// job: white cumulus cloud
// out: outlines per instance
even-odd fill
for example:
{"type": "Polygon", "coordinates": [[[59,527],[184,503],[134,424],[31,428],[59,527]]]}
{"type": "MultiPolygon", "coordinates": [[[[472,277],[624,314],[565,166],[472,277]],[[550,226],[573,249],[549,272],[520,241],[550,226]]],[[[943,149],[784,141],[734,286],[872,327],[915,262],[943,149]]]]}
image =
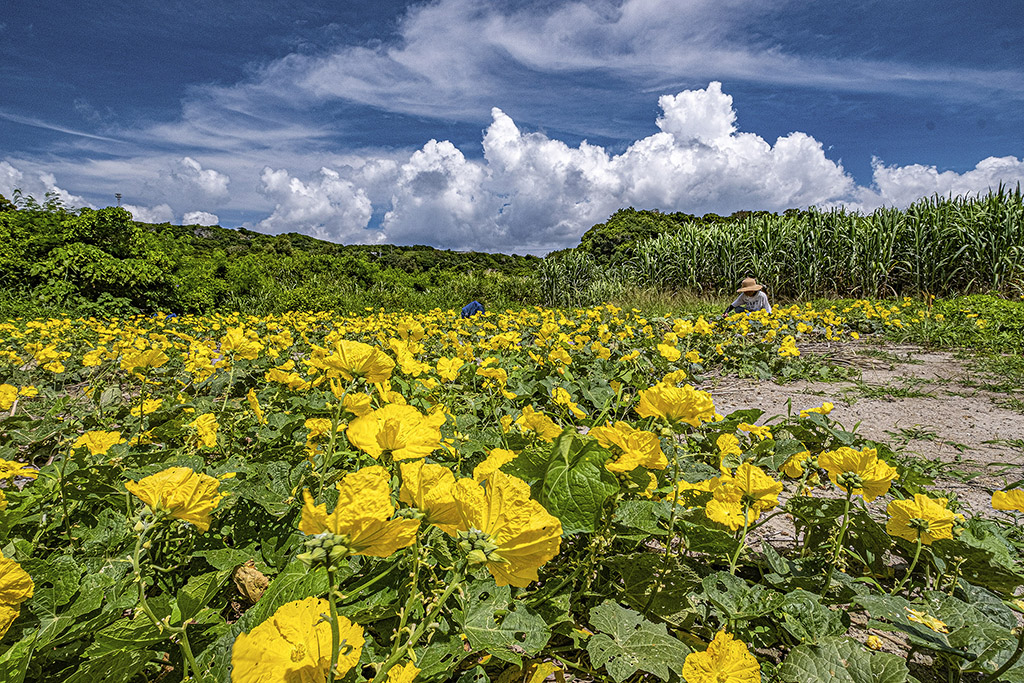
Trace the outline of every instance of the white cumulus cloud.
{"type": "Polygon", "coordinates": [[[271,215],[258,223],[257,229],[272,233],[296,231],[339,242],[366,241],[372,237],[365,229],[369,223],[372,212],[372,206],[363,189],[357,187],[350,181],[341,177],[338,171],[323,167],[307,181],[289,175],[288,170],[265,167],[260,176],[263,194],[275,201],[276,205],[271,215]]]}
{"type": "Polygon", "coordinates": [[[212,213],[201,211],[192,211],[184,214],[182,221],[182,225],[195,225],[208,226],[219,225],[219,217],[212,213]]]}
{"type": "Polygon", "coordinates": [[[130,213],[135,221],[147,223],[169,223],[174,221],[174,214],[171,208],[168,204],[160,204],[152,207],[142,206],[137,206],[129,204],[122,204],[122,207],[130,213]]]}
{"type": "Polygon", "coordinates": [[[200,163],[191,157],[186,156],[182,158],[171,172],[171,176],[185,191],[198,193],[204,199],[213,200],[226,198],[228,194],[229,176],[212,169],[204,169],[200,163]]]}
{"type": "Polygon", "coordinates": [[[58,186],[54,174],[47,172],[33,172],[25,173],[8,161],[0,161],[0,193],[9,199],[13,199],[15,189],[20,191],[24,197],[31,196],[41,204],[45,202],[47,193],[53,195],[65,205],[70,208],[77,208],[90,206],[84,199],[58,186]]]}

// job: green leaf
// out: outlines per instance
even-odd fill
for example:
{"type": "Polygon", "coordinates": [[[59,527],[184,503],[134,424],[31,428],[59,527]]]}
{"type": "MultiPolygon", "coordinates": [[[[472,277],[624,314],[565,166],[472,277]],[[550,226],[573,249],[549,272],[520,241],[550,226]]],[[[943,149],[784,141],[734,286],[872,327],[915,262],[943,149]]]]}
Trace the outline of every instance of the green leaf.
{"type": "Polygon", "coordinates": [[[705,577],[702,583],[705,595],[710,602],[723,612],[727,619],[750,619],[763,616],[777,610],[783,604],[783,596],[758,584],[750,585],[744,579],[732,575],[727,572],[721,571],[705,577]]]}
{"type": "Polygon", "coordinates": [[[679,640],[669,635],[664,624],[655,624],[646,620],[638,613],[623,607],[609,600],[590,610],[590,623],[597,632],[588,640],[587,650],[594,667],[604,666],[609,675],[619,683],[640,670],[652,674],[663,680],[668,680],[671,672],[680,672],[690,649],[679,640]]]}
{"type": "Polygon", "coordinates": [[[787,594],[779,610],[783,616],[783,626],[792,635],[802,642],[816,644],[826,638],[843,634],[846,630],[841,613],[822,605],[819,595],[798,589],[787,594]]]}
{"type": "Polygon", "coordinates": [[[586,532],[591,533],[597,530],[606,501],[619,490],[619,483],[615,476],[603,466],[608,453],[593,441],[584,441],[574,434],[566,433],[556,439],[552,451],[553,457],[540,484],[537,498],[547,510],[561,521],[564,535],[586,532]]]}
{"type": "Polygon", "coordinates": [[[627,500],[621,502],[615,510],[614,521],[627,529],[641,531],[645,537],[651,535],[667,535],[667,528],[659,523],[669,518],[670,504],[661,501],[639,500],[627,500]]]}
{"type": "Polygon", "coordinates": [[[0,681],[7,683],[23,683],[34,651],[37,634],[32,633],[10,646],[0,657],[0,681]]]}
{"type": "Polygon", "coordinates": [[[467,592],[463,609],[460,614],[462,628],[471,646],[477,650],[483,650],[502,660],[522,666],[522,654],[531,657],[540,653],[550,638],[550,631],[544,619],[518,602],[512,602],[509,586],[499,587],[488,581],[482,581],[473,584],[467,592]]]}
{"type": "Polygon", "coordinates": [[[87,660],[75,669],[75,671],[69,678],[65,679],[65,683],[94,683],[99,680],[108,683],[126,683],[144,668],[148,663],[150,659],[157,657],[155,652],[139,649],[113,651],[87,660]]]}
{"type": "Polygon", "coordinates": [[[779,680],[788,683],[903,683],[908,680],[909,671],[903,658],[892,654],[876,652],[872,654],[858,642],[849,637],[827,639],[819,644],[805,644],[794,648],[778,670],[779,680]]]}
{"type": "Polygon", "coordinates": [[[700,583],[700,576],[676,555],[665,556],[648,552],[614,556],[605,561],[606,565],[614,569],[622,578],[624,584],[620,596],[630,607],[655,616],[679,628],[695,617],[695,611],[689,597],[700,583]]]}
{"type": "Polygon", "coordinates": [[[195,617],[220,590],[231,575],[231,570],[222,570],[191,577],[185,586],[177,592],[177,601],[181,620],[185,622],[195,617]]]}

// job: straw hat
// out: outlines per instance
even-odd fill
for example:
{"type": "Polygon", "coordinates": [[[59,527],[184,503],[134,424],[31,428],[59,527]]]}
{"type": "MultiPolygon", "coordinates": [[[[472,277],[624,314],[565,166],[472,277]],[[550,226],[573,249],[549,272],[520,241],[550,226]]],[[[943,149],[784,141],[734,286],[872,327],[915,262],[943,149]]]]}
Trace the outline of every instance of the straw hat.
{"type": "Polygon", "coordinates": [[[737,293],[743,293],[763,290],[764,286],[757,283],[755,278],[744,278],[741,283],[741,287],[737,291],[737,293]]]}

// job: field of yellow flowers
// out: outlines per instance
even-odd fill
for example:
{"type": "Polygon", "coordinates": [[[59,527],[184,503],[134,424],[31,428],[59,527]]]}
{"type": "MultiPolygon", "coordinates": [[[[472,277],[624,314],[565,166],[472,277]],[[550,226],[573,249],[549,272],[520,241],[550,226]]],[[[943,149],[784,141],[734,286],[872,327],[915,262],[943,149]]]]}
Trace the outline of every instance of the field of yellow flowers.
{"type": "Polygon", "coordinates": [[[362,317],[318,314],[7,321],[0,331],[0,681],[122,682],[231,681],[238,683],[569,681],[793,682],[954,680],[1024,681],[1019,515],[1024,511],[1024,488],[994,491],[989,514],[969,515],[902,476],[886,445],[869,441],[829,420],[830,404],[794,405],[791,415],[766,421],[756,409],[721,415],[701,381],[713,372],[789,378],[817,370],[800,346],[923,324],[932,312],[916,305],[857,301],[847,305],[778,307],[772,316],[739,314],[723,319],[650,318],[609,305],[579,310],[528,309],[461,319],[451,310],[418,315],[369,309],[362,317]],[[767,543],[759,532],[767,522],[789,530],[787,543],[767,543]]]}

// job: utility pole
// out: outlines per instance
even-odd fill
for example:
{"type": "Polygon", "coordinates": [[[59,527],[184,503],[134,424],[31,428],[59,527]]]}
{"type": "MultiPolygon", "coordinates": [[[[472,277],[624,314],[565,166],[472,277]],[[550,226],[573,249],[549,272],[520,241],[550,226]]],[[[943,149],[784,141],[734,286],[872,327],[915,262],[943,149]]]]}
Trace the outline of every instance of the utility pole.
{"type": "Polygon", "coordinates": [[[120,207],[121,205],[122,194],[120,193],[115,193],[115,197],[117,201],[117,206],[120,207]]]}

